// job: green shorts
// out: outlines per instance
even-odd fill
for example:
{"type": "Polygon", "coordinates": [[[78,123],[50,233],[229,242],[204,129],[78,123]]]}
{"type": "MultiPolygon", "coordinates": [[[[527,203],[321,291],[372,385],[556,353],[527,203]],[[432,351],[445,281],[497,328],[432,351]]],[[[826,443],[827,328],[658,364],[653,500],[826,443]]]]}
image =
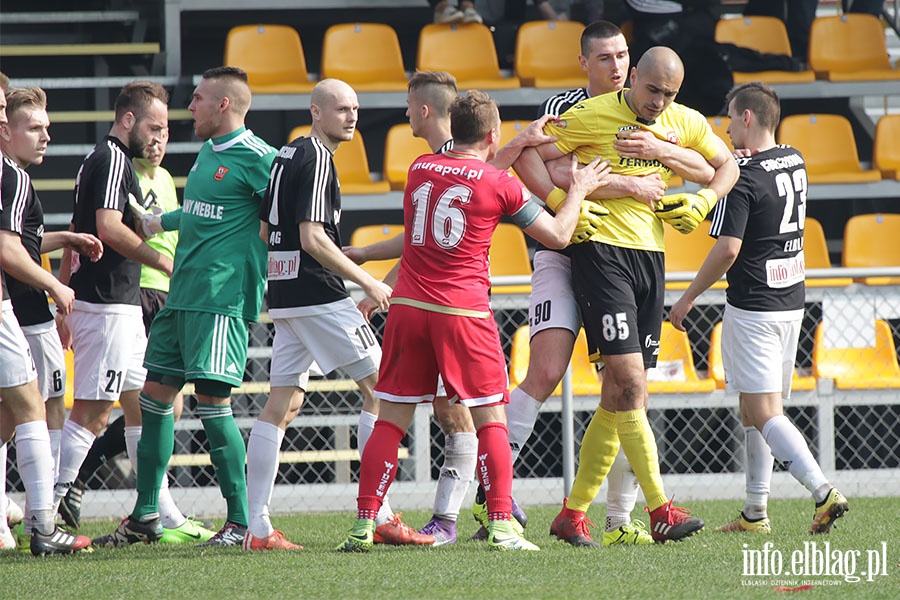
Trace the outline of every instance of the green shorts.
{"type": "Polygon", "coordinates": [[[243,319],[218,314],[163,308],[153,320],[143,366],[149,371],[180,378],[186,381],[209,380],[227,383],[237,388],[242,382],[247,355],[249,324],[243,319]]]}

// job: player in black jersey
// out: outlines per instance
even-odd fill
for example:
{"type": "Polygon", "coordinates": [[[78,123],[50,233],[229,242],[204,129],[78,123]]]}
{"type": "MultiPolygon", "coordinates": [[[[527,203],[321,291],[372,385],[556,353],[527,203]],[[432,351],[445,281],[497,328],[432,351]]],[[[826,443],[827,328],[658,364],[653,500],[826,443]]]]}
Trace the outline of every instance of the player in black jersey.
{"type": "Polygon", "coordinates": [[[143,157],[147,147],[160,143],[168,128],[168,92],[159,84],[136,80],[123,87],[115,103],[115,121],[106,137],[86,156],[77,175],[71,231],[91,233],[104,241],[104,255],[98,262],[85,261],[80,254],[64,251],[59,280],[70,285],[76,294],[75,309],[58,324],[64,342],[71,343],[75,353],[74,404],[62,436],[59,473],[56,489],[56,508],[69,490],[95,438],[107,423],[114,401],[119,400],[126,418],[126,438],[138,439],[141,420],[138,396],[146,375],[142,363],[146,342],[141,311],[139,286],[141,263],[171,274],[174,261],[147,245],[135,232],[135,218],[128,206],[131,197],[136,203],[142,194],[132,161],[133,156],[143,157]]]}
{"type": "Polygon", "coordinates": [[[774,457],[787,465],[790,473],[809,490],[817,504],[809,534],[828,533],[834,521],[848,510],[847,500],[828,481],[796,426],[783,413],[783,399],[789,398],[805,298],[803,240],[808,181],[803,157],[797,149],[775,143],[775,132],[780,116],[779,96],[767,85],[754,81],[735,88],[728,94],[729,131],[740,167],[740,177],[735,187],[715,206],[709,235],[718,239],[692,283],[672,308],[669,320],[679,329],[697,297],[727,272],[728,284],[722,330],[722,352],[728,389],[739,392],[741,415],[745,433],[746,502],[738,518],[716,531],[769,533],[772,529],[766,512],[774,457]]]}

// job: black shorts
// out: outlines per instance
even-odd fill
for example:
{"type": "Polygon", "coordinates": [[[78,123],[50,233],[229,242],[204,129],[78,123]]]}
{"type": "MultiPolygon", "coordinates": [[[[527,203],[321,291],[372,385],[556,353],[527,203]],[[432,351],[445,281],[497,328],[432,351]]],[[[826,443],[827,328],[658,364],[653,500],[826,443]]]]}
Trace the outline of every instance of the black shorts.
{"type": "Polygon", "coordinates": [[[656,365],[664,304],[665,277],[663,252],[629,249],[596,242],[573,244],[572,259],[573,289],[582,314],[591,362],[602,361],[601,355],[642,354],[645,368],[651,368],[656,365]]]}
{"type": "Polygon", "coordinates": [[[145,327],[145,332],[149,337],[149,332],[150,326],[157,313],[162,309],[165,304],[168,293],[160,290],[140,288],[140,294],[143,318],[143,322],[145,327]]]}

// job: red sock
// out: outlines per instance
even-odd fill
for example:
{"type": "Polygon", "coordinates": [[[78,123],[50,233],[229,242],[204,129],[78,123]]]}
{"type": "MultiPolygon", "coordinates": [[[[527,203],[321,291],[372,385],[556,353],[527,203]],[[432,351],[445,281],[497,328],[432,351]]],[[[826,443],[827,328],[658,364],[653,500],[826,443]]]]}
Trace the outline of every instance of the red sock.
{"type": "Polygon", "coordinates": [[[358,518],[374,519],[383,502],[384,497],[395,477],[397,468],[399,444],[406,433],[390,421],[378,420],[375,424],[373,431],[363,451],[361,459],[358,502],[358,518]]]}
{"type": "Polygon", "coordinates": [[[489,520],[509,520],[512,507],[511,493],[513,472],[511,451],[509,445],[508,429],[504,424],[497,422],[491,422],[480,427],[477,432],[478,442],[478,458],[476,466],[477,477],[485,491],[489,520]]]}

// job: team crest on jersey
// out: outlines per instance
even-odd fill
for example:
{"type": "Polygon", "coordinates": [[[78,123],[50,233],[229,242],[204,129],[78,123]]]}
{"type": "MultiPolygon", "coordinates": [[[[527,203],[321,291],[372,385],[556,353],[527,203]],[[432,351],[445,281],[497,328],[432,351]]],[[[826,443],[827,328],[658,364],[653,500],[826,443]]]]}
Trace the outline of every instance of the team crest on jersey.
{"type": "Polygon", "coordinates": [[[679,139],[677,134],[675,131],[671,131],[666,134],[666,137],[667,141],[671,143],[676,145],[680,145],[679,143],[679,139]]]}
{"type": "Polygon", "coordinates": [[[222,181],[229,169],[227,167],[220,165],[217,169],[214,178],[217,181],[222,181]]]}
{"type": "Polygon", "coordinates": [[[563,119],[559,119],[561,120],[557,120],[554,124],[559,128],[562,129],[566,129],[567,127],[567,121],[563,119]]]}

